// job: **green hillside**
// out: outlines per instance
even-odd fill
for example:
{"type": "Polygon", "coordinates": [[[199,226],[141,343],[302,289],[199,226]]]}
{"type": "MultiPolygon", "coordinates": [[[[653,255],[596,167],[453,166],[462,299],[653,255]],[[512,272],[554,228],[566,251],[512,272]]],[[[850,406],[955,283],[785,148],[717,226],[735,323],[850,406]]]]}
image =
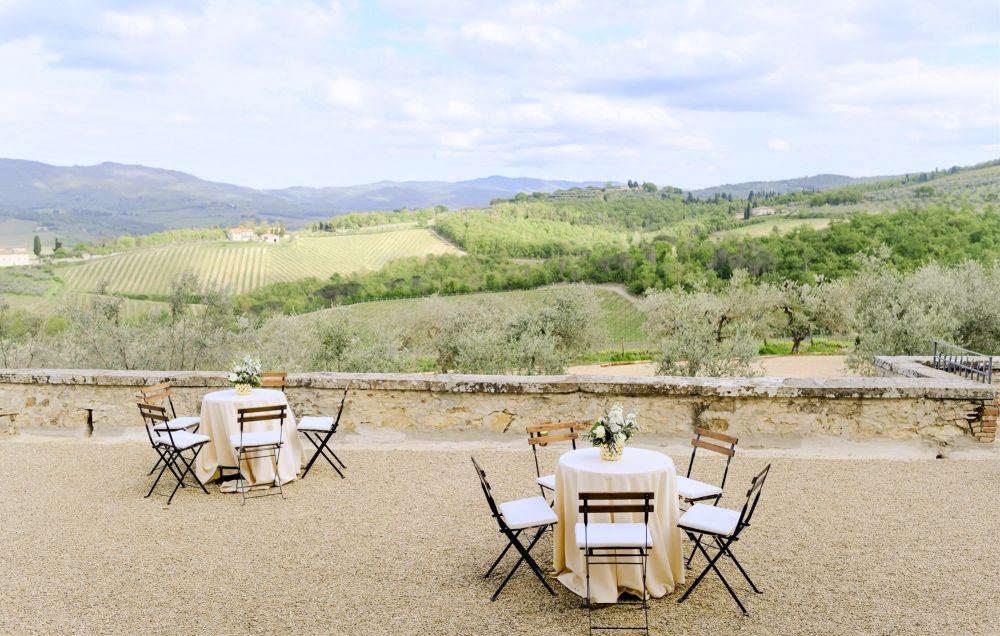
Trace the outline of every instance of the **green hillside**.
{"type": "Polygon", "coordinates": [[[107,293],[154,296],[167,294],[172,280],[184,272],[193,271],[204,286],[241,293],[269,283],[289,281],[310,277],[326,278],[335,273],[376,270],[390,260],[409,256],[454,253],[459,251],[428,230],[415,228],[387,232],[298,238],[279,244],[223,242],[199,242],[136,250],[83,263],[58,266],[55,271],[71,292],[97,292],[105,282],[107,293]]]}

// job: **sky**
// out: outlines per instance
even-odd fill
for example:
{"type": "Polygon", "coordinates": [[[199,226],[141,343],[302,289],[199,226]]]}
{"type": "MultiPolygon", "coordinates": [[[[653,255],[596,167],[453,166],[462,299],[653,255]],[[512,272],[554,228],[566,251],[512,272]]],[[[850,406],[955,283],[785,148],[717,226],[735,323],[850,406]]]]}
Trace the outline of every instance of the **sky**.
{"type": "Polygon", "coordinates": [[[113,161],[182,170],[203,178],[261,188],[346,185],[384,180],[460,180],[495,174],[595,181],[636,179],[685,188],[828,173],[869,176],[965,165],[1000,157],[1000,1],[826,0],[773,2],[584,0],[465,2],[459,0],[311,1],[81,1],[0,0],[0,156],[71,166],[113,161]]]}

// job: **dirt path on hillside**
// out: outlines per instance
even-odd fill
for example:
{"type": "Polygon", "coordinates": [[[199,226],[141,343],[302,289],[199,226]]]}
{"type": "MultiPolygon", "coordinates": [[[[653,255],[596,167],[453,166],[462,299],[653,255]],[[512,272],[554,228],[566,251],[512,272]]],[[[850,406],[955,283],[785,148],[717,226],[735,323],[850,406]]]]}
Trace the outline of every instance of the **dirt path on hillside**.
{"type": "MultiPolygon", "coordinates": [[[[797,355],[795,356],[771,356],[758,359],[755,365],[762,375],[770,377],[809,378],[828,378],[851,377],[855,375],[846,369],[845,356],[835,355],[797,355]]],[[[580,365],[567,368],[567,373],[582,375],[646,377],[656,375],[656,365],[651,361],[609,366],[595,365],[580,365]]]]}

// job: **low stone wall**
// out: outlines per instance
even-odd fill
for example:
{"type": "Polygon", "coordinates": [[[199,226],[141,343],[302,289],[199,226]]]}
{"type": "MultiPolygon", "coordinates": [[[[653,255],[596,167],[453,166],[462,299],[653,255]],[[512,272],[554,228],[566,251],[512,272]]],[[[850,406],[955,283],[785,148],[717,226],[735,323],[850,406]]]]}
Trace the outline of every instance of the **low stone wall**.
{"type": "MultiPolygon", "coordinates": [[[[988,443],[994,441],[983,433],[992,412],[995,424],[996,388],[952,377],[930,378],[892,377],[827,379],[544,376],[498,376],[312,373],[290,375],[287,394],[296,414],[334,414],[346,386],[350,387],[342,425],[344,431],[387,429],[406,432],[475,431],[523,436],[525,424],[549,421],[593,420],[615,401],[638,410],[645,433],[683,438],[697,425],[738,435],[751,444],[794,448],[806,437],[833,436],[855,441],[882,439],[923,442],[946,447],[970,436],[988,443]]],[[[89,431],[86,409],[93,409],[93,434],[115,436],[142,426],[135,404],[138,387],[170,379],[175,388],[175,405],[180,414],[197,413],[202,395],[228,386],[223,373],[28,369],[0,371],[0,412],[16,412],[15,427],[25,430],[89,431]]]]}

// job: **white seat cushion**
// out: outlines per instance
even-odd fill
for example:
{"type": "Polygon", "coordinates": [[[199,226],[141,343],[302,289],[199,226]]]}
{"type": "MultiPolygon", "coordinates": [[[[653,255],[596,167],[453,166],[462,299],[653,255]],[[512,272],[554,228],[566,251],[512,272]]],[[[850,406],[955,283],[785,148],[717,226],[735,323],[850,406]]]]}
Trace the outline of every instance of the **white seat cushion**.
{"type": "MultiPolygon", "coordinates": [[[[265,431],[246,433],[242,434],[242,446],[246,448],[273,445],[277,446],[281,440],[280,437],[280,431],[276,430],[274,431],[265,431]]],[[[237,433],[230,436],[230,442],[235,449],[241,447],[241,435],[237,433]]]]}
{"type": "Polygon", "coordinates": [[[683,528],[712,533],[722,536],[729,536],[735,531],[741,512],[725,508],[701,504],[695,504],[681,516],[678,525],[683,528]]]}
{"type": "Polygon", "coordinates": [[[507,526],[514,530],[557,523],[558,519],[553,510],[542,496],[537,496],[513,501],[500,504],[499,508],[502,516],[507,526]]]}
{"type": "Polygon", "coordinates": [[[550,474],[537,478],[536,482],[544,488],[555,491],[555,474],[550,474]]]}
{"type": "Polygon", "coordinates": [[[646,525],[642,523],[590,523],[586,525],[578,522],[575,527],[576,546],[581,549],[587,547],[596,548],[619,547],[652,547],[652,539],[646,525]]]}
{"type": "Polygon", "coordinates": [[[328,432],[332,429],[334,421],[334,417],[318,416],[305,416],[300,419],[297,426],[297,430],[304,431],[328,432]]]}
{"type": "Polygon", "coordinates": [[[676,480],[678,493],[681,498],[688,500],[694,500],[721,495],[723,492],[721,488],[699,481],[680,476],[677,476],[676,480]]]}
{"type": "Polygon", "coordinates": [[[172,419],[166,422],[162,422],[154,427],[154,431],[159,432],[164,432],[168,430],[182,430],[198,424],[200,424],[200,418],[195,416],[184,416],[172,419]]]}
{"type": "Polygon", "coordinates": [[[157,444],[171,446],[179,450],[183,450],[204,442],[207,442],[211,439],[205,435],[195,434],[181,430],[175,431],[169,434],[163,434],[154,438],[157,444]]]}

